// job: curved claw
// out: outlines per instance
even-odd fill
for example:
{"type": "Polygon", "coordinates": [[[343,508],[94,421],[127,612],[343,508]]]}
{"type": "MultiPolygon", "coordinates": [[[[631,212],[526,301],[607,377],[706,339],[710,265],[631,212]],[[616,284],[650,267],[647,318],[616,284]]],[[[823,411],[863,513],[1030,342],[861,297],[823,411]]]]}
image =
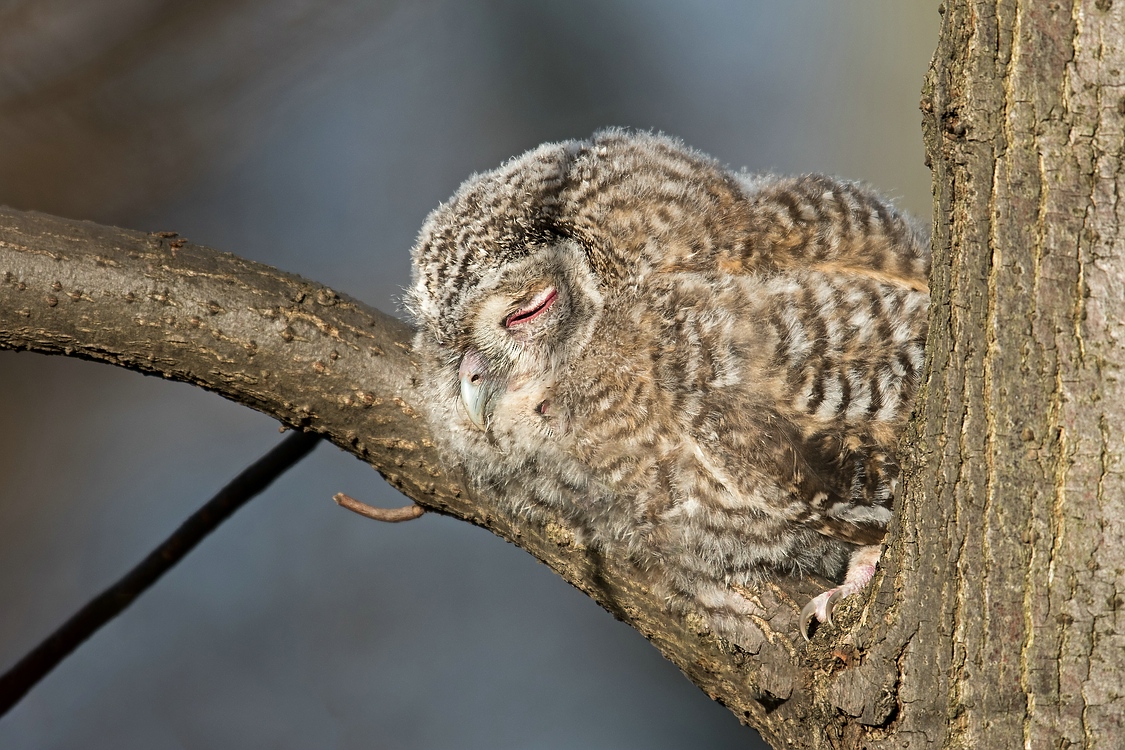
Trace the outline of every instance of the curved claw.
{"type": "Polygon", "coordinates": [[[833,625],[832,612],[838,601],[852,593],[846,586],[840,586],[823,592],[812,599],[802,608],[800,620],[801,631],[806,641],[811,640],[808,633],[810,624],[815,620],[828,625],[833,625]]]}
{"type": "Polygon", "coordinates": [[[832,617],[832,613],[838,601],[852,592],[845,591],[845,587],[839,587],[832,591],[825,605],[825,612],[826,616],[824,622],[829,625],[833,625],[832,617]]]}
{"type": "Polygon", "coordinates": [[[800,615],[800,629],[802,636],[806,642],[810,642],[809,628],[813,620],[816,616],[817,601],[815,597],[807,603],[802,609],[800,615]]]}
{"type": "Polygon", "coordinates": [[[802,610],[801,617],[802,633],[806,640],[809,640],[809,625],[815,620],[822,623],[830,623],[830,610],[827,609],[830,597],[837,589],[831,589],[818,595],[808,602],[802,610]]]}
{"type": "Polygon", "coordinates": [[[841,599],[864,590],[871,580],[882,549],[876,545],[860,547],[854,552],[850,561],[844,583],[838,587],[822,592],[802,608],[800,621],[802,634],[807,642],[809,640],[808,629],[814,617],[822,623],[833,625],[832,614],[835,607],[841,599]]]}

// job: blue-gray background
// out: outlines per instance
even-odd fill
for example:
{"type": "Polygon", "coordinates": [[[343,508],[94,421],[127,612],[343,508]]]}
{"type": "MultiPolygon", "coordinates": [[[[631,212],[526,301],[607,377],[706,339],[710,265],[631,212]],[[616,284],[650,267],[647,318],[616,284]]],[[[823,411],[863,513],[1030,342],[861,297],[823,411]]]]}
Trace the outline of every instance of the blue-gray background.
{"type": "MultiPolygon", "coordinates": [[[[785,172],[822,171],[868,180],[917,215],[931,211],[917,107],[922,77],[937,37],[936,1],[791,2],[465,1],[364,2],[297,0],[0,0],[0,203],[147,230],[165,230],[312,278],[390,311],[408,278],[408,249],[425,214],[469,175],[546,140],[581,137],[606,124],[660,129],[736,167],[785,172]]],[[[466,524],[435,517],[387,527],[338,509],[329,498],[341,490],[377,505],[402,503],[369,467],[325,445],[234,518],[124,614],[80,649],[0,722],[0,748],[657,748],[754,747],[757,737],[687,681],[648,644],[520,550],[466,524]]],[[[235,473],[280,440],[272,420],[196,389],[85,362],[2,351],[0,362],[0,670],[135,562],[235,473]]]]}

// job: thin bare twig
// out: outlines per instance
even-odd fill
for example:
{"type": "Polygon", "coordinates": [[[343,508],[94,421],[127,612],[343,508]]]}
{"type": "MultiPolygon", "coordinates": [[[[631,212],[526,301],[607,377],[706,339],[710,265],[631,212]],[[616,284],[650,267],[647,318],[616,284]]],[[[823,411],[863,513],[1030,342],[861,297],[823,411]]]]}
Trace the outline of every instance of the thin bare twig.
{"type": "Polygon", "coordinates": [[[426,512],[421,506],[414,504],[407,505],[399,508],[379,508],[368,505],[349,496],[344,493],[338,493],[333,496],[333,500],[339,505],[360,515],[374,520],[391,523],[407,521],[420,517],[426,512]]]}
{"type": "Polygon", "coordinates": [[[158,547],[123,577],[88,603],[65,623],[0,677],[0,716],[4,715],[67,656],[106,623],[119,614],[224,521],[249,500],[264,490],[279,476],[308,454],[321,441],[317,434],[298,432],[289,436],[260,459],[245,469],[188,519],[158,547]]]}

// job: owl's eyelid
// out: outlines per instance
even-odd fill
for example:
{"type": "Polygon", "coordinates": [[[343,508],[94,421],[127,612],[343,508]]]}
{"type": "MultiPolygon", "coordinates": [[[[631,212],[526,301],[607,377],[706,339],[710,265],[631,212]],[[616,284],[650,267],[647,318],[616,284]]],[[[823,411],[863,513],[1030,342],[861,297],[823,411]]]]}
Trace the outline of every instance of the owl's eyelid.
{"type": "Polygon", "coordinates": [[[558,296],[555,286],[550,286],[538,294],[525,306],[506,318],[504,322],[504,327],[509,328],[529,322],[543,313],[554,303],[558,296]]]}

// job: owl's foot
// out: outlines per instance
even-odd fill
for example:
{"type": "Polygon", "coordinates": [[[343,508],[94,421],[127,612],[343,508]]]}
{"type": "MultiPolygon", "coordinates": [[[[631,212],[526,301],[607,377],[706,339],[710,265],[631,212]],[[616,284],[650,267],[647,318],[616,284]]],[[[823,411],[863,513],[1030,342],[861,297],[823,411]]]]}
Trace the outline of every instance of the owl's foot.
{"type": "Polygon", "coordinates": [[[821,623],[832,624],[832,611],[839,600],[864,590],[873,576],[881,554],[881,545],[862,546],[852,555],[843,584],[819,594],[804,606],[801,612],[800,623],[801,632],[806,641],[810,639],[809,628],[814,618],[821,623]]]}

